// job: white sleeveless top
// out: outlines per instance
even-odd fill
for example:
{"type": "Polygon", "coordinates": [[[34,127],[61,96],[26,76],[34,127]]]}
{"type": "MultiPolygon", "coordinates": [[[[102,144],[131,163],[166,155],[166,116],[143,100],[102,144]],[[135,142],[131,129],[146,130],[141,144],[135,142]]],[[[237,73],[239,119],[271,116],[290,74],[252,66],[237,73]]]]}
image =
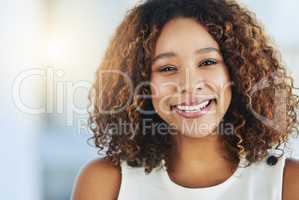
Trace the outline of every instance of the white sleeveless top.
{"type": "Polygon", "coordinates": [[[192,200],[261,200],[282,200],[282,190],[283,174],[286,156],[284,154],[274,166],[269,166],[266,162],[266,157],[264,160],[254,163],[248,167],[244,168],[244,161],[240,162],[239,166],[229,178],[223,182],[215,186],[198,188],[188,188],[177,184],[170,179],[165,167],[161,168],[157,167],[149,174],[145,174],[143,167],[139,168],[134,168],[127,165],[125,161],[121,163],[122,175],[121,183],[118,200],[185,200],[183,199],[192,200]]]}

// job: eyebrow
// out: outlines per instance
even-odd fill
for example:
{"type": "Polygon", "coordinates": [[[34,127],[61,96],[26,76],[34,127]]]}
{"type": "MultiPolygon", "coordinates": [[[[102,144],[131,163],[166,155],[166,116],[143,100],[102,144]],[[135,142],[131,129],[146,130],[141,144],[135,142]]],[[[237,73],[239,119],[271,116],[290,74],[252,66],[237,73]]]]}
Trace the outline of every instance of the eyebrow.
{"type": "MultiPolygon", "coordinates": [[[[177,54],[173,52],[164,52],[166,53],[162,53],[154,57],[152,61],[153,63],[160,59],[174,57],[178,56],[177,55],[177,54]]],[[[212,47],[209,47],[205,48],[199,49],[194,52],[196,54],[201,54],[205,53],[214,52],[212,51],[216,52],[221,55],[221,53],[219,49],[212,47]]]]}

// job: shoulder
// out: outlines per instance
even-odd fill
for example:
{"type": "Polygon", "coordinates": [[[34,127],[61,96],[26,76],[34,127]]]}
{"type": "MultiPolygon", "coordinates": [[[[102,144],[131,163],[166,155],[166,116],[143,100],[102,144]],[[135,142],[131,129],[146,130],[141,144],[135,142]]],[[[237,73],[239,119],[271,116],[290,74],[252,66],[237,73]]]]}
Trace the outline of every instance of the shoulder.
{"type": "Polygon", "coordinates": [[[283,200],[299,200],[299,192],[298,194],[299,188],[299,160],[295,159],[287,158],[286,160],[284,172],[283,187],[283,200]]]}
{"type": "Polygon", "coordinates": [[[84,166],[80,169],[79,173],[76,178],[72,193],[72,200],[99,200],[103,199],[108,200],[112,200],[116,199],[119,191],[121,179],[121,172],[120,168],[113,165],[113,163],[106,159],[96,159],[89,162],[84,166]]]}

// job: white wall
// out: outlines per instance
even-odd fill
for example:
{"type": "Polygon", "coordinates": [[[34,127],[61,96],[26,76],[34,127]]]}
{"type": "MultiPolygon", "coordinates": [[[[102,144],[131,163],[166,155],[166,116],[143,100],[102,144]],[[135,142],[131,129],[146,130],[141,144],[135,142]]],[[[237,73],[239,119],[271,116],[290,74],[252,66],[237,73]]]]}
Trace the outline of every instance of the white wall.
{"type": "MultiPolygon", "coordinates": [[[[36,200],[40,199],[39,164],[39,159],[36,139],[38,132],[38,117],[24,113],[17,109],[12,98],[12,87],[14,79],[24,70],[33,67],[39,66],[42,62],[41,52],[43,43],[44,19],[45,13],[43,0],[0,0],[0,70],[1,82],[0,87],[1,91],[0,96],[1,101],[0,108],[0,123],[1,127],[0,154],[1,159],[0,170],[0,199],[19,200],[17,199],[32,200],[36,200]]],[[[21,94],[27,105],[39,104],[41,99],[38,96],[38,88],[34,85],[38,85],[32,78],[31,81],[25,81],[22,85],[23,92],[21,94]]]]}

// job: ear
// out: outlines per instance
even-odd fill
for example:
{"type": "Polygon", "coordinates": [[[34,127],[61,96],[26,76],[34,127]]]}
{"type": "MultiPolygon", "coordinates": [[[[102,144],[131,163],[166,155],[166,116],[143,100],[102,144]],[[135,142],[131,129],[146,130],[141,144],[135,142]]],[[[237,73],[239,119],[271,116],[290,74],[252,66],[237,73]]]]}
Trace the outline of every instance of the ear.
{"type": "Polygon", "coordinates": [[[299,161],[298,159],[288,158],[287,157],[284,170],[283,187],[283,200],[299,200],[299,161]]]}

